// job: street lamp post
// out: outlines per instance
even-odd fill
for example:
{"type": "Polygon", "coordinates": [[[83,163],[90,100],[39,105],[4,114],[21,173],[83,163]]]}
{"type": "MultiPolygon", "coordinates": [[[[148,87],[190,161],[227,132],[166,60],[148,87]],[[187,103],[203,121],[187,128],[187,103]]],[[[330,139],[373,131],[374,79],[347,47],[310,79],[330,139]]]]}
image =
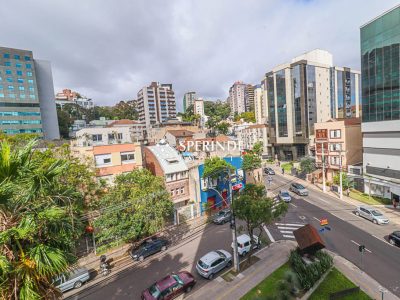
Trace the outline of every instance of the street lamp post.
{"type": "Polygon", "coordinates": [[[343,197],[343,189],[342,172],[342,152],[340,149],[339,154],[339,172],[340,184],[340,188],[339,197],[342,201],[343,197]]]}
{"type": "Polygon", "coordinates": [[[324,148],[324,143],[322,142],[321,144],[322,148],[321,146],[322,152],[322,165],[323,181],[323,192],[326,193],[326,186],[325,169],[325,160],[324,151],[325,153],[324,148]]]}

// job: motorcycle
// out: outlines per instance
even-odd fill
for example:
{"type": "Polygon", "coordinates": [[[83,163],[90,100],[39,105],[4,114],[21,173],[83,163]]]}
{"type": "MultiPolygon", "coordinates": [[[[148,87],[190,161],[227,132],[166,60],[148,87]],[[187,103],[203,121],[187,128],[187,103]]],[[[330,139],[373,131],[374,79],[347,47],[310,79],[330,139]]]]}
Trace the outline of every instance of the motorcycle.
{"type": "Polygon", "coordinates": [[[109,263],[107,261],[107,257],[105,255],[101,255],[100,258],[100,273],[104,276],[106,276],[110,274],[111,273],[111,269],[109,263]]]}

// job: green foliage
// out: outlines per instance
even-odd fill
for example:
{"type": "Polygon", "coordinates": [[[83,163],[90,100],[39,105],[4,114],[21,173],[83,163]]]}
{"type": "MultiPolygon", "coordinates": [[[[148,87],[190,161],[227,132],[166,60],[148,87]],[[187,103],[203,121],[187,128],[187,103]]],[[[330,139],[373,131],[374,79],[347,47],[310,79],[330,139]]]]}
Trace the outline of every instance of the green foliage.
{"type": "Polygon", "coordinates": [[[309,174],[311,173],[316,169],[315,166],[315,160],[309,157],[305,157],[300,161],[300,165],[301,171],[306,172],[304,173],[309,174]]]}
{"type": "Polygon", "coordinates": [[[253,146],[252,152],[260,157],[262,155],[263,149],[263,142],[261,141],[257,141],[259,142],[256,142],[253,146]]]}
{"type": "Polygon", "coordinates": [[[59,128],[61,137],[65,139],[69,138],[69,128],[72,126],[73,122],[73,121],[70,116],[67,112],[58,108],[57,107],[57,112],[59,128]]]}
{"type": "Polygon", "coordinates": [[[228,124],[230,123],[225,122],[221,122],[217,124],[216,129],[218,130],[219,134],[227,135],[229,130],[230,125],[228,124]]]}
{"type": "Polygon", "coordinates": [[[165,226],[167,218],[169,218],[173,212],[173,204],[170,200],[170,196],[165,187],[163,178],[152,175],[150,171],[146,169],[137,169],[127,174],[123,174],[117,177],[114,185],[105,196],[99,200],[97,204],[100,209],[100,215],[94,222],[97,244],[105,248],[119,242],[130,242],[153,234],[159,231],[165,226]]]}
{"type": "Polygon", "coordinates": [[[240,114],[236,114],[234,118],[234,121],[240,121],[240,119],[242,119],[246,122],[248,122],[255,123],[256,121],[255,117],[255,113],[252,111],[248,112],[244,112],[240,114]]]}
{"type": "MultiPolygon", "coordinates": [[[[260,235],[263,230],[261,226],[270,224],[286,213],[288,208],[286,203],[282,202],[275,204],[272,198],[267,198],[265,186],[261,185],[247,184],[244,189],[240,194],[233,202],[233,209],[237,218],[244,221],[246,225],[247,234],[251,237],[252,243],[253,245],[254,243],[253,239],[254,229],[259,228],[260,235]]],[[[250,254],[251,257],[252,250],[250,254]]]]}
{"type": "MultiPolygon", "coordinates": [[[[0,299],[37,299],[58,297],[59,293],[52,287],[51,283],[54,276],[66,270],[69,264],[75,261],[73,254],[76,239],[82,234],[83,226],[78,217],[82,211],[84,196],[79,190],[77,183],[79,179],[70,177],[76,163],[64,157],[62,152],[54,151],[33,151],[34,141],[26,141],[25,145],[19,140],[12,143],[5,139],[0,145],[0,222],[1,226],[0,239],[0,299]]],[[[76,172],[73,177],[80,176],[76,172]]]]}
{"type": "MultiPolygon", "coordinates": [[[[344,172],[342,172],[342,182],[343,190],[345,190],[351,187],[351,182],[346,173],[344,172]]],[[[334,184],[339,185],[340,185],[340,173],[339,173],[335,175],[333,179],[334,184]]]]}
{"type": "Polygon", "coordinates": [[[297,250],[292,250],[289,257],[289,262],[292,268],[295,272],[303,289],[308,290],[320,279],[322,275],[332,267],[333,263],[332,257],[328,254],[322,251],[317,251],[315,255],[317,259],[310,264],[305,264],[297,250]]]}
{"type": "Polygon", "coordinates": [[[226,120],[229,116],[231,111],[230,110],[230,106],[228,103],[219,101],[204,101],[204,109],[205,115],[206,115],[210,117],[215,117],[217,122],[224,120],[226,120]]]}
{"type": "Polygon", "coordinates": [[[287,163],[281,164],[281,169],[282,167],[285,171],[285,173],[290,173],[293,167],[293,163],[291,162],[287,163]]]}
{"type": "Polygon", "coordinates": [[[227,172],[227,170],[231,172],[233,172],[235,169],[230,163],[226,162],[223,158],[217,157],[206,158],[204,165],[204,169],[203,176],[205,178],[209,177],[212,178],[217,178],[223,173],[227,172]]]}
{"type": "Polygon", "coordinates": [[[243,156],[243,161],[242,166],[243,170],[248,171],[255,170],[253,169],[261,168],[261,158],[255,154],[249,153],[248,153],[243,156]]]}

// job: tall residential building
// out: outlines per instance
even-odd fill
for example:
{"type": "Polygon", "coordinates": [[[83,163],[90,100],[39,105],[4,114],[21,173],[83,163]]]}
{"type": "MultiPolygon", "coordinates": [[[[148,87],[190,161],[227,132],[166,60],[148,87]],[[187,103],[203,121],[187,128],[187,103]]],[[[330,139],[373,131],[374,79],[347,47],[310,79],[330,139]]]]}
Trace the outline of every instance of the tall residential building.
{"type": "Polygon", "coordinates": [[[54,99],[54,90],[52,74],[50,62],[47,61],[34,59],[32,51],[0,47],[0,131],[7,134],[30,133],[36,133],[46,139],[59,139],[59,132],[57,114],[54,99]]]}
{"type": "Polygon", "coordinates": [[[176,105],[175,96],[174,92],[172,88],[172,84],[161,84],[157,82],[152,82],[150,86],[142,88],[137,95],[137,109],[139,113],[139,120],[141,123],[145,123],[146,127],[149,128],[153,125],[164,123],[168,121],[168,119],[176,119],[176,105]]]}
{"type": "Polygon", "coordinates": [[[363,166],[366,192],[388,198],[399,199],[400,191],[400,64],[399,60],[400,36],[400,5],[392,9],[361,27],[360,32],[361,47],[362,85],[362,122],[363,144],[363,166]]]}
{"type": "Polygon", "coordinates": [[[310,154],[314,144],[314,124],[318,122],[324,122],[334,117],[350,118],[359,116],[359,72],[345,68],[334,67],[332,55],[324,50],[316,49],[294,58],[291,62],[277,66],[271,71],[267,73],[263,81],[265,93],[267,100],[271,150],[272,155],[280,159],[291,160],[310,154]]]}
{"type": "Polygon", "coordinates": [[[235,113],[240,114],[246,111],[246,103],[245,99],[246,89],[247,85],[242,82],[238,81],[237,81],[230,87],[229,92],[229,97],[228,97],[230,105],[232,115],[237,114],[235,113]]]}
{"type": "Polygon", "coordinates": [[[344,67],[345,68],[337,67],[331,67],[331,114],[333,118],[349,118],[360,117],[361,113],[361,75],[360,71],[359,71],[344,67]]]}
{"type": "Polygon", "coordinates": [[[256,121],[257,124],[267,124],[268,116],[268,107],[266,101],[266,96],[265,94],[266,92],[264,88],[264,82],[263,84],[255,85],[254,88],[254,109],[256,121]]]}
{"type": "Polygon", "coordinates": [[[193,92],[188,92],[184,94],[183,101],[183,112],[185,113],[188,107],[195,104],[194,103],[194,102],[197,96],[196,97],[196,92],[195,92],[191,91],[193,92]]]}
{"type": "Polygon", "coordinates": [[[254,111],[254,86],[250,84],[247,84],[245,90],[245,108],[247,112],[252,111],[254,111]]]}

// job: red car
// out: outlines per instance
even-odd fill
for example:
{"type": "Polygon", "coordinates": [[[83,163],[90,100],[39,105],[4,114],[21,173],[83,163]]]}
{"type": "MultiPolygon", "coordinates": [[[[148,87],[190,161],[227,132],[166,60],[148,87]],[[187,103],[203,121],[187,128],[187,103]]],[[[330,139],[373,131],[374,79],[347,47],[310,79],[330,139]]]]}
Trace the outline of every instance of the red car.
{"type": "Polygon", "coordinates": [[[169,275],[157,282],[147,289],[142,293],[142,300],[167,300],[175,298],[183,293],[187,293],[191,291],[196,282],[192,274],[186,271],[183,271],[176,274],[169,275]]]}

